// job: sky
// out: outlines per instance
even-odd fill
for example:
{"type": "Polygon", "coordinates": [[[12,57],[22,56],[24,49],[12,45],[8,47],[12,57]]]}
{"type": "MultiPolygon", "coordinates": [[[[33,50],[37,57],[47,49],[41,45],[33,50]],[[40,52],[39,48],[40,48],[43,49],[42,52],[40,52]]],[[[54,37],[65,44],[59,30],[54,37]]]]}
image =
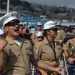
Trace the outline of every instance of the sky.
{"type": "Polygon", "coordinates": [[[64,6],[71,7],[75,8],[75,0],[27,0],[25,1],[32,2],[39,4],[46,5],[50,5],[51,7],[51,5],[64,6]]]}

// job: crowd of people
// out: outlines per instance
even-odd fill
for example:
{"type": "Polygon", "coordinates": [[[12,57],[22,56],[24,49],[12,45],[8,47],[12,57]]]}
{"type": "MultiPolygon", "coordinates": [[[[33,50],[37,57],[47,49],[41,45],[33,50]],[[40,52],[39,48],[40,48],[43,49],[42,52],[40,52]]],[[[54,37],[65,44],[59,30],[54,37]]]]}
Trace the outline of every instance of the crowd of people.
{"type": "Polygon", "coordinates": [[[42,24],[43,23],[38,22],[37,25],[37,30],[33,32],[35,33],[30,34],[29,31],[30,29],[25,28],[27,27],[23,27],[21,28],[19,24],[20,21],[16,15],[19,14],[14,12],[10,12],[1,17],[0,22],[1,27],[2,25],[2,29],[0,31],[0,63],[0,73],[3,75],[31,75],[31,68],[30,64],[32,63],[35,67],[38,72],[38,75],[63,75],[63,73],[61,72],[64,72],[64,75],[73,75],[75,72],[75,50],[75,37],[72,38],[68,40],[64,44],[64,41],[66,37],[66,32],[65,30],[61,28],[61,22],[57,23],[53,21],[47,21],[43,26],[44,26],[42,30],[42,24]],[[67,65],[65,66],[63,63],[63,67],[59,66],[60,62],[63,61],[64,64],[64,62],[63,52],[65,55],[67,65]],[[69,72],[66,72],[65,68],[67,66],[68,66],[67,71],[69,72]],[[59,62],[60,57],[62,60],[60,61],[59,62]],[[63,70],[64,68],[64,71],[62,71],[63,70]]]}

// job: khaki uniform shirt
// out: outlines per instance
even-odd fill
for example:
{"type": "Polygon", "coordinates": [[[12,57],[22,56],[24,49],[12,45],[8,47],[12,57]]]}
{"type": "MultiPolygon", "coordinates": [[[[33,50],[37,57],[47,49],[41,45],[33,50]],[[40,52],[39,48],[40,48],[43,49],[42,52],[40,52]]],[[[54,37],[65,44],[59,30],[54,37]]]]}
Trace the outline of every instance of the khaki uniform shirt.
{"type": "MultiPolygon", "coordinates": [[[[32,34],[31,38],[35,40],[35,42],[39,41],[37,40],[37,36],[36,35],[39,31],[38,30],[36,31],[32,34]]],[[[41,32],[43,32],[42,30],[41,32]]]]}
{"type": "Polygon", "coordinates": [[[63,50],[65,50],[69,53],[67,54],[71,54],[72,55],[73,53],[75,58],[75,38],[72,39],[70,39],[66,42],[67,43],[63,45],[63,50]],[[72,52],[72,50],[73,50],[73,51],[72,52]]]}
{"type": "Polygon", "coordinates": [[[26,41],[24,41],[21,39],[19,39],[21,46],[20,46],[13,41],[15,40],[10,39],[12,38],[6,37],[6,40],[8,44],[4,47],[4,53],[5,57],[4,55],[5,62],[4,60],[5,64],[5,70],[6,68],[5,73],[5,75],[17,75],[15,74],[20,75],[31,75],[30,68],[30,61],[34,61],[33,62],[37,60],[38,60],[38,58],[32,50],[32,46],[31,46],[30,42],[26,41]]]}
{"type": "MultiPolygon", "coordinates": [[[[52,66],[53,66],[57,65],[57,61],[55,59],[54,53],[52,49],[49,45],[48,40],[45,38],[43,41],[35,44],[34,47],[35,52],[41,60],[42,60],[46,63],[52,66]]],[[[58,59],[62,54],[62,50],[60,44],[56,44],[55,50],[56,54],[56,58],[58,59]]]]}
{"type": "Polygon", "coordinates": [[[56,38],[54,39],[59,40],[63,40],[65,38],[65,34],[64,30],[60,30],[58,33],[56,38]]]}
{"type": "Polygon", "coordinates": [[[38,41],[40,42],[36,42],[33,47],[36,54],[38,57],[38,49],[42,41],[38,41]]]}

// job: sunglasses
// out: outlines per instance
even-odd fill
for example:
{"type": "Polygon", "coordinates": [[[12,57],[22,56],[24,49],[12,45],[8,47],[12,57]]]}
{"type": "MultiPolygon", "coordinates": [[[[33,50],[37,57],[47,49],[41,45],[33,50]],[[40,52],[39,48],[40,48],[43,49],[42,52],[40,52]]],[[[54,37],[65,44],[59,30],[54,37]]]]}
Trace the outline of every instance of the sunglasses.
{"type": "Polygon", "coordinates": [[[12,21],[6,24],[6,26],[14,26],[19,25],[19,21],[17,20],[13,21],[12,21]]]}
{"type": "Polygon", "coordinates": [[[57,31],[59,29],[55,28],[50,30],[54,31],[57,31]]]}
{"type": "Polygon", "coordinates": [[[42,25],[38,25],[38,27],[42,27],[42,25]]]}
{"type": "Polygon", "coordinates": [[[38,36],[40,37],[36,37],[39,38],[43,38],[43,36],[38,36]]]}
{"type": "Polygon", "coordinates": [[[52,31],[56,31],[58,30],[52,29],[52,31]]]}

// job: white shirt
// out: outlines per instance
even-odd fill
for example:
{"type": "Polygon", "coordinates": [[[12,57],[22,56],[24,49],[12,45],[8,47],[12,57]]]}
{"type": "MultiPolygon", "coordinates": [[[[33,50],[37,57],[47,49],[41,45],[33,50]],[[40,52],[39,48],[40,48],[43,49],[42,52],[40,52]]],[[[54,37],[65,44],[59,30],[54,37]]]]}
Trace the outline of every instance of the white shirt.
{"type": "Polygon", "coordinates": [[[20,46],[20,44],[19,40],[14,40],[16,44],[20,46]]]}

